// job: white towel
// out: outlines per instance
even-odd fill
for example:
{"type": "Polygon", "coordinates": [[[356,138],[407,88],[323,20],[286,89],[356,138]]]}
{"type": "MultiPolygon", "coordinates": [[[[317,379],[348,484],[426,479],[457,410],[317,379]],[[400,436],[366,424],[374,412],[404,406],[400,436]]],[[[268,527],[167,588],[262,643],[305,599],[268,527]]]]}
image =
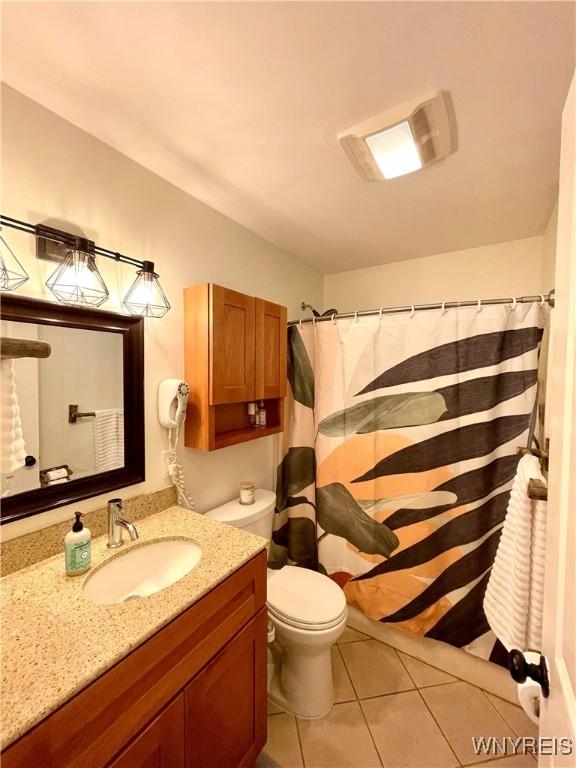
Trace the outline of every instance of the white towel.
{"type": "Polygon", "coordinates": [[[539,460],[534,456],[527,454],[521,458],[514,481],[500,540],[484,599],[484,610],[490,626],[506,649],[542,650],[542,623],[545,555],[546,547],[546,502],[533,500],[528,497],[528,482],[533,479],[545,482],[541,472],[539,460]]]}
{"type": "Polygon", "coordinates": [[[124,417],[122,409],[97,410],[94,422],[95,457],[96,471],[101,472],[124,467],[124,417]]]}
{"type": "Polygon", "coordinates": [[[5,359],[0,361],[0,386],[2,407],[0,417],[1,474],[9,474],[24,466],[27,453],[23,437],[19,403],[16,391],[14,359],[5,359]]]}

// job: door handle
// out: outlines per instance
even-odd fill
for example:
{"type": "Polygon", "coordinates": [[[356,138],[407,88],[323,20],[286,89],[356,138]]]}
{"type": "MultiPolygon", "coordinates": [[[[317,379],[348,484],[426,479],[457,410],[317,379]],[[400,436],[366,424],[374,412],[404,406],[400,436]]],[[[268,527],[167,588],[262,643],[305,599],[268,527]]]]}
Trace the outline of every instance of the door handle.
{"type": "Polygon", "coordinates": [[[541,654],[529,651],[526,655],[521,651],[513,648],[509,653],[509,670],[512,677],[517,683],[522,684],[529,678],[535,682],[541,687],[544,698],[548,698],[550,694],[549,676],[545,657],[541,654]]]}

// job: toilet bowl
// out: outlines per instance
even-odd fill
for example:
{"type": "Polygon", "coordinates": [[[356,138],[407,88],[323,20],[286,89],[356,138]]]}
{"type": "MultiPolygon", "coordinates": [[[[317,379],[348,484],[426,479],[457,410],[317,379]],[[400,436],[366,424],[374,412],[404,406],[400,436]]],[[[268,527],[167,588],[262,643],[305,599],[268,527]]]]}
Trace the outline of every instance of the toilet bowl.
{"type": "MultiPolygon", "coordinates": [[[[267,569],[267,600],[269,623],[269,697],[284,709],[300,718],[313,719],[324,717],[330,710],[334,702],[334,691],[331,649],[344,630],[348,612],[344,594],[338,585],[326,576],[308,569],[292,566],[286,566],[278,570],[267,569]]],[[[274,492],[257,489],[254,505],[241,505],[237,499],[207,513],[212,518],[271,539],[275,501],[274,492]]]]}

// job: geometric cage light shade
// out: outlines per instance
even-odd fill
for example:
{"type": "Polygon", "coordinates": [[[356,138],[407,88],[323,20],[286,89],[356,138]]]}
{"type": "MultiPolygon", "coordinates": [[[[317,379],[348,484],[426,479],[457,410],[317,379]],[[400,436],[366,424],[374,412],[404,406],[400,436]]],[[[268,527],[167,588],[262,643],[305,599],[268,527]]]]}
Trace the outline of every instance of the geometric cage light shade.
{"type": "Polygon", "coordinates": [[[104,247],[85,237],[51,227],[44,223],[34,224],[0,213],[0,291],[13,291],[29,279],[28,274],[2,235],[2,228],[6,227],[32,235],[36,240],[36,257],[43,260],[58,261],[57,265],[45,284],[59,302],[90,307],[100,307],[109,297],[109,292],[96,263],[96,257],[110,259],[119,264],[124,264],[137,269],[137,276],[123,300],[123,306],[130,314],[144,317],[161,318],[170,310],[170,304],[159,282],[159,276],[155,271],[153,262],[138,259],[104,247]]]}
{"type": "Polygon", "coordinates": [[[88,252],[89,244],[84,238],[77,238],[74,247],[58,266],[46,281],[46,285],[56,298],[63,303],[98,307],[107,300],[109,293],[104,281],[96,265],[94,255],[88,252]]]}
{"type": "Polygon", "coordinates": [[[154,270],[154,263],[144,260],[142,269],[138,271],[136,279],[124,297],[123,304],[131,314],[146,317],[161,318],[171,309],[168,300],[159,282],[158,275],[154,270]]]}
{"type": "Polygon", "coordinates": [[[20,263],[10,247],[3,237],[0,230],[0,291],[12,291],[16,289],[29,279],[28,274],[20,263]]]}

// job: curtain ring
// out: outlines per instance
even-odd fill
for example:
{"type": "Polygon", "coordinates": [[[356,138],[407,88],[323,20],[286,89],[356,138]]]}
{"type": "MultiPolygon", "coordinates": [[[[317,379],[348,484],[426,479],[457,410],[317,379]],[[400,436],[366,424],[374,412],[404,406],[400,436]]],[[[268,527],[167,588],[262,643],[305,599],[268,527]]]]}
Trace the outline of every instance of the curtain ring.
{"type": "Polygon", "coordinates": [[[415,307],[416,306],[412,305],[411,306],[410,318],[413,318],[415,314],[415,307]]]}
{"type": "Polygon", "coordinates": [[[302,324],[303,320],[304,319],[300,318],[299,323],[299,327],[302,328],[302,324]]]}
{"type": "Polygon", "coordinates": [[[441,313],[443,316],[446,312],[446,301],[443,301],[442,304],[441,309],[441,313]]]}
{"type": "Polygon", "coordinates": [[[314,315],[312,319],[313,324],[315,327],[316,323],[316,316],[314,315]]]}
{"type": "Polygon", "coordinates": [[[379,311],[379,319],[380,323],[382,321],[383,311],[383,307],[381,307],[379,311]]]}
{"type": "Polygon", "coordinates": [[[482,304],[481,299],[478,299],[477,302],[477,313],[481,312],[482,308],[482,304]]]}
{"type": "Polygon", "coordinates": [[[515,311],[516,310],[517,302],[517,298],[515,297],[512,298],[511,311],[515,311]]]}
{"type": "Polygon", "coordinates": [[[543,294],[539,294],[540,298],[540,302],[539,307],[541,308],[543,307],[545,303],[545,299],[543,294]]]}
{"type": "Polygon", "coordinates": [[[335,321],[336,315],[336,313],[333,313],[332,316],[332,323],[335,324],[336,324],[336,319],[335,321]]]}
{"type": "Polygon", "coordinates": [[[358,322],[358,311],[355,311],[354,315],[355,321],[356,322],[358,322]]]}

